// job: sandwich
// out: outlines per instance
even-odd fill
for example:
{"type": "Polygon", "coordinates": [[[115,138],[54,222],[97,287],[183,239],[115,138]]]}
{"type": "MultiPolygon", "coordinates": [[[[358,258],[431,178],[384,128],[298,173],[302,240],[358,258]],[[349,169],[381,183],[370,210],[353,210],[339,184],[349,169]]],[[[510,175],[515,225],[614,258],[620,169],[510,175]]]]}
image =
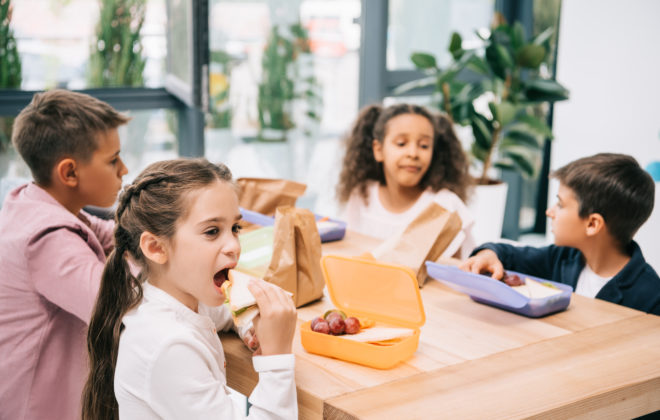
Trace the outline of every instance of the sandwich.
{"type": "Polygon", "coordinates": [[[226,298],[226,302],[231,312],[235,325],[240,328],[251,322],[259,313],[255,298],[250,291],[247,286],[252,276],[235,270],[229,270],[228,275],[228,279],[222,284],[221,288],[226,298]]]}

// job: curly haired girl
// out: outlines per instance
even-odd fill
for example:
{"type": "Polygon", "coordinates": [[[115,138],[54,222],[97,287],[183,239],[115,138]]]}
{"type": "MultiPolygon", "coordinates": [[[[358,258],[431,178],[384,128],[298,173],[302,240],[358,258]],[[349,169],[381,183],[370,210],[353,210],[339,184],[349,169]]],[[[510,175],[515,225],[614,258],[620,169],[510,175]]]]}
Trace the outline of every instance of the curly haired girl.
{"type": "Polygon", "coordinates": [[[462,230],[445,252],[444,256],[453,256],[460,250],[459,256],[467,256],[474,244],[471,233],[473,218],[464,203],[471,181],[468,172],[467,158],[448,118],[442,115],[432,113],[423,107],[410,104],[397,104],[384,108],[379,105],[371,105],[361,111],[347,140],[347,149],[337,191],[339,202],[345,206],[342,216],[350,229],[378,238],[385,239],[408,224],[431,202],[435,202],[450,211],[456,211],[462,220],[462,230]]]}

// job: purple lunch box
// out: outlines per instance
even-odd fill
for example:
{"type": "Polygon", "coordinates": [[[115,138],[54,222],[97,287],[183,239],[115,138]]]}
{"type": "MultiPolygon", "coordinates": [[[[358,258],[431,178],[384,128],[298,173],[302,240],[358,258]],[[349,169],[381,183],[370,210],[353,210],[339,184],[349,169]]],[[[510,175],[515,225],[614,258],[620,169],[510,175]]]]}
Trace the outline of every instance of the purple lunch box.
{"type": "MultiPolygon", "coordinates": [[[[330,222],[328,227],[320,227],[318,228],[321,240],[322,243],[340,240],[345,236],[346,228],[346,223],[342,221],[330,218],[326,220],[330,222]]],[[[242,208],[240,210],[244,221],[261,226],[273,226],[275,221],[274,217],[264,215],[260,213],[242,208]]],[[[317,221],[323,219],[323,216],[314,214],[317,221]]]]}
{"type": "Polygon", "coordinates": [[[529,317],[541,317],[564,310],[568,307],[573,290],[571,286],[513,271],[507,270],[508,274],[516,274],[522,278],[529,278],[541,282],[551,284],[562,291],[558,294],[541,298],[529,298],[519,293],[503,282],[494,279],[488,276],[466,272],[454,266],[440,264],[430,261],[426,261],[428,275],[440,281],[453,289],[470,296],[475,301],[529,317]]]}

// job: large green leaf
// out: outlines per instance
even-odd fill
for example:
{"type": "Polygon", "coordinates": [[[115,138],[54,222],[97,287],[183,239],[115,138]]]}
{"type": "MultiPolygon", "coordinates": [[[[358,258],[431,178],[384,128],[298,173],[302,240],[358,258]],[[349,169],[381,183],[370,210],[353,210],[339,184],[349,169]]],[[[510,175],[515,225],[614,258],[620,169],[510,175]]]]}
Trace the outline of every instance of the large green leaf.
{"type": "Polygon", "coordinates": [[[411,60],[415,66],[419,69],[426,69],[437,68],[436,58],[432,55],[427,53],[416,52],[411,54],[411,60]]]}
{"type": "Polygon", "coordinates": [[[512,131],[507,131],[505,136],[500,145],[500,149],[504,150],[511,147],[518,146],[526,147],[535,150],[540,150],[540,145],[538,135],[527,132],[514,130],[512,131]]]}
{"type": "Polygon", "coordinates": [[[481,147],[485,149],[489,149],[492,143],[492,128],[491,128],[488,120],[480,114],[476,113],[472,117],[471,125],[473,134],[475,138],[476,143],[481,147]]]}
{"type": "Polygon", "coordinates": [[[502,164],[512,165],[525,176],[530,177],[534,177],[536,174],[538,163],[538,153],[536,156],[527,149],[522,147],[511,147],[505,150],[502,150],[502,157],[496,164],[498,167],[502,164]]]}
{"type": "Polygon", "coordinates": [[[449,47],[449,51],[454,59],[455,60],[460,59],[464,52],[462,48],[462,38],[457,32],[453,32],[451,36],[449,47]]]}
{"type": "Polygon", "coordinates": [[[546,43],[550,38],[552,35],[554,31],[552,27],[549,27],[537,35],[532,41],[533,44],[538,45],[542,45],[546,43]]]}
{"type": "Polygon", "coordinates": [[[511,45],[514,51],[518,51],[525,43],[525,33],[523,25],[520,22],[516,21],[513,25],[511,32],[511,45]]]}
{"type": "Polygon", "coordinates": [[[552,139],[554,137],[550,128],[546,122],[534,116],[525,114],[518,116],[517,121],[518,122],[525,125],[530,130],[546,138],[552,139]]]}
{"type": "Polygon", "coordinates": [[[475,113],[474,108],[472,102],[464,102],[466,103],[452,105],[452,113],[454,118],[454,122],[463,126],[471,125],[471,116],[475,113]]]}
{"type": "Polygon", "coordinates": [[[542,102],[546,101],[551,102],[564,100],[569,98],[569,93],[567,89],[554,80],[548,79],[536,79],[534,80],[529,80],[524,83],[524,92],[527,99],[531,101],[542,102]]]}
{"type": "Polygon", "coordinates": [[[527,44],[522,47],[517,51],[516,56],[516,63],[521,66],[527,68],[533,69],[537,69],[546,57],[546,51],[544,47],[540,45],[531,44],[527,44]]]}
{"type": "Polygon", "coordinates": [[[451,99],[454,106],[460,105],[469,101],[470,101],[471,97],[470,93],[473,87],[469,84],[454,84],[452,90],[452,97],[451,99]]]}
{"type": "Polygon", "coordinates": [[[488,149],[482,147],[478,144],[475,142],[473,143],[472,143],[470,151],[475,158],[480,161],[485,161],[486,158],[488,153],[488,149]]]}
{"type": "Polygon", "coordinates": [[[502,79],[506,79],[507,71],[513,67],[514,62],[507,48],[502,45],[495,43],[491,43],[486,49],[486,58],[488,63],[495,74],[502,79]]]}
{"type": "Polygon", "coordinates": [[[418,88],[422,88],[435,85],[437,80],[437,76],[428,76],[423,78],[404,83],[396,87],[393,91],[394,95],[399,95],[410,91],[418,88]]]}
{"type": "Polygon", "coordinates": [[[511,122],[515,116],[518,107],[507,101],[497,104],[493,102],[489,103],[489,107],[495,119],[499,122],[501,126],[505,126],[511,122]]]}
{"type": "Polygon", "coordinates": [[[485,58],[473,55],[468,63],[466,67],[475,72],[486,76],[490,76],[490,69],[487,63],[484,59],[485,58]]]}
{"type": "Polygon", "coordinates": [[[518,172],[518,167],[514,164],[512,160],[508,159],[502,159],[496,162],[495,162],[493,166],[502,170],[507,170],[515,172],[518,172]]]}

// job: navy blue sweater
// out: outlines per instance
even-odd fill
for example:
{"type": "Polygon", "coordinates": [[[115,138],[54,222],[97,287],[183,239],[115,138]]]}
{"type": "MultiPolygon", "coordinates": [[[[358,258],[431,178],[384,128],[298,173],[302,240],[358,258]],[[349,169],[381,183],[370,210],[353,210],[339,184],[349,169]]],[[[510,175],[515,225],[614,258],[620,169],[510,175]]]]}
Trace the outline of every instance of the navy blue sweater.
{"type": "MultiPolygon", "coordinates": [[[[506,269],[516,271],[570,285],[575,290],[578,278],[585,265],[585,260],[582,253],[578,249],[567,247],[560,247],[553,245],[539,248],[531,247],[517,247],[506,244],[486,243],[475,249],[472,255],[484,249],[490,249],[494,251],[506,269]]],[[[652,267],[646,262],[638,245],[633,240],[626,250],[632,259],[597,293],[597,298],[656,315],[660,315],[660,279],[652,267]]]]}

